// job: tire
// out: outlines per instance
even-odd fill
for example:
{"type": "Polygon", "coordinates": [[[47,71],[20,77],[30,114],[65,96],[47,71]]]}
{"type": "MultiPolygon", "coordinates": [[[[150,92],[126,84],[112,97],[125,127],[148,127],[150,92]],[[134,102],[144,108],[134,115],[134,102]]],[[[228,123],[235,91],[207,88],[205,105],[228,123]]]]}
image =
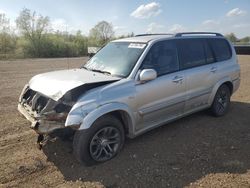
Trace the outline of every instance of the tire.
{"type": "Polygon", "coordinates": [[[89,129],[77,131],[74,136],[73,145],[74,154],[77,160],[81,163],[89,166],[107,161],[111,159],[117,155],[120,151],[124,145],[125,135],[123,126],[121,122],[115,117],[110,115],[106,115],[96,120],[92,126],[89,129]]]}
{"type": "Polygon", "coordinates": [[[225,85],[220,86],[214,98],[214,100],[211,107],[212,114],[217,117],[223,116],[228,112],[230,105],[230,100],[231,94],[229,89],[227,85],[223,84],[225,85]]]}

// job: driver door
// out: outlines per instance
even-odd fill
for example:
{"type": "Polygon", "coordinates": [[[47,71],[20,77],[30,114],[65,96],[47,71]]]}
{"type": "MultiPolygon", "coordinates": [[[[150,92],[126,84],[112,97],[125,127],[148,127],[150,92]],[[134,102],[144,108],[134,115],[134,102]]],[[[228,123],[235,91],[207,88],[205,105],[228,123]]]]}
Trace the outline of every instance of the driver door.
{"type": "Polygon", "coordinates": [[[151,127],[153,127],[182,115],[183,113],[185,102],[185,76],[183,72],[179,70],[179,65],[176,45],[174,40],[167,40],[158,42],[152,46],[146,57],[143,62],[140,70],[147,69],[152,69],[156,70],[157,74],[157,78],[151,81],[144,83],[138,82],[136,85],[136,93],[137,109],[138,119],[139,123],[137,124],[136,131],[142,131],[151,127]]]}

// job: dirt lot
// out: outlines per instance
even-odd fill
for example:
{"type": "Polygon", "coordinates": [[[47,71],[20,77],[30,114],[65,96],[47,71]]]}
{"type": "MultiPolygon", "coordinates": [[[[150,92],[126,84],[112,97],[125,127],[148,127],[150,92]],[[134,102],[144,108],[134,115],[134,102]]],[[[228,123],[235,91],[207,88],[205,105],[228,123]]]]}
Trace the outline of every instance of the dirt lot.
{"type": "Polygon", "coordinates": [[[217,118],[210,116],[207,111],[201,112],[156,129],[132,140],[127,140],[123,151],[114,159],[101,165],[90,167],[84,167],[77,163],[72,154],[71,142],[58,140],[50,143],[42,150],[38,150],[36,146],[36,134],[29,127],[29,123],[16,111],[18,97],[24,85],[34,74],[71,67],[78,67],[87,58],[64,59],[22,60],[23,61],[0,62],[0,162],[0,187],[108,187],[112,188],[119,187],[185,187],[250,187],[250,56],[239,56],[242,73],[242,80],[240,88],[233,97],[230,112],[225,117],[217,118]]]}

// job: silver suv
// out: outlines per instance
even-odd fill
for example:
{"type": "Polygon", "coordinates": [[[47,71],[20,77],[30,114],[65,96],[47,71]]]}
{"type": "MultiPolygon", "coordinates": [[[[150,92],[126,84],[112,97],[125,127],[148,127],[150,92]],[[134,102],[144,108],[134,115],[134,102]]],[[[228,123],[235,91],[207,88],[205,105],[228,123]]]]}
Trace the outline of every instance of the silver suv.
{"type": "Polygon", "coordinates": [[[19,99],[18,109],[31,123],[31,127],[39,134],[38,141],[40,145],[44,144],[53,133],[69,130],[73,130],[74,134],[73,147],[76,158],[80,161],[88,165],[106,161],[114,157],[123,147],[125,136],[132,138],[149,130],[198,111],[209,108],[215,116],[223,116],[229,109],[231,95],[238,89],[240,82],[240,70],[234,48],[221,34],[198,32],[194,33],[180,33],[173,35],[139,35],[134,37],[112,41],[96,53],[85,65],[77,69],[58,71],[35,75],[24,88],[19,99]]]}

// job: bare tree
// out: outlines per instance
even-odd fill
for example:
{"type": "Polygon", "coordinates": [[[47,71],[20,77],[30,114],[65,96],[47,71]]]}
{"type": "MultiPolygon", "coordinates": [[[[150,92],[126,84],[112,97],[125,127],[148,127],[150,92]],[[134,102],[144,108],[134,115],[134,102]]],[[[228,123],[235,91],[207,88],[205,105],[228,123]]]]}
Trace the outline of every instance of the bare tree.
{"type": "Polygon", "coordinates": [[[8,58],[8,56],[13,55],[16,48],[16,39],[15,35],[11,32],[10,23],[9,19],[3,14],[4,13],[0,14],[0,58],[8,58]]]}
{"type": "Polygon", "coordinates": [[[114,36],[114,32],[112,24],[105,21],[103,21],[99,22],[96,26],[95,24],[95,27],[90,30],[90,38],[96,39],[94,40],[101,45],[105,44],[106,43],[114,36]]]}
{"type": "Polygon", "coordinates": [[[49,17],[45,17],[41,15],[36,15],[38,14],[34,11],[35,12],[31,12],[31,10],[24,8],[20,13],[17,19],[16,18],[16,23],[17,27],[25,37],[30,43],[32,45],[34,56],[40,57],[40,52],[44,35],[47,31],[49,26],[49,17]]]}
{"type": "Polygon", "coordinates": [[[0,13],[0,31],[1,33],[6,32],[8,32],[10,29],[9,19],[5,17],[7,16],[3,13],[0,13]]]}

